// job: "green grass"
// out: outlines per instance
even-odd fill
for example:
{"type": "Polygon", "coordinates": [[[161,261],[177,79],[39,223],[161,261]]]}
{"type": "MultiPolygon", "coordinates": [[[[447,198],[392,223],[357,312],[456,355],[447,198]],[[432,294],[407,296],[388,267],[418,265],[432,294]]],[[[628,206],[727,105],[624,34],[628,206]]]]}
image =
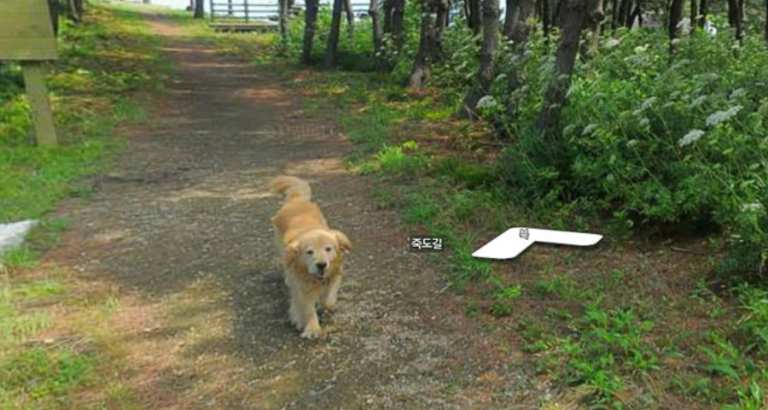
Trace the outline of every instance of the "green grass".
{"type": "Polygon", "coordinates": [[[90,7],[83,24],[76,26],[63,20],[59,39],[61,59],[50,66],[49,85],[61,145],[57,148],[37,147],[31,144],[30,112],[23,91],[20,68],[13,64],[5,64],[0,71],[0,119],[0,130],[0,223],[31,218],[39,218],[55,209],[57,202],[66,196],[88,194],[89,187],[74,185],[81,177],[100,171],[111,154],[115,153],[122,143],[113,132],[118,123],[144,119],[143,111],[129,98],[134,93],[160,91],[169,65],[157,52],[158,37],[150,35],[136,12],[120,7],[107,9],[95,4],[90,7]]]}
{"type": "Polygon", "coordinates": [[[57,148],[36,147],[30,141],[30,114],[23,91],[19,66],[4,63],[0,72],[0,223],[31,218],[40,220],[25,244],[4,254],[0,276],[0,410],[113,408],[134,409],[132,391],[116,380],[116,359],[102,334],[108,320],[121,306],[121,300],[112,294],[101,295],[91,289],[82,295],[85,284],[73,285],[77,280],[71,273],[61,272],[58,267],[38,263],[39,254],[59,243],[61,232],[69,228],[70,220],[47,216],[61,199],[70,196],[88,196],[93,190],[90,184],[81,182],[83,177],[103,170],[122,146],[121,136],[116,134],[117,126],[144,120],[146,115],[140,104],[143,96],[162,91],[170,66],[159,54],[160,38],[150,33],[140,14],[128,6],[105,5],[91,2],[81,25],[73,25],[63,20],[59,39],[61,60],[50,66],[49,84],[60,142],[57,148]],[[48,331],[62,331],[66,334],[48,335],[48,331]]]}

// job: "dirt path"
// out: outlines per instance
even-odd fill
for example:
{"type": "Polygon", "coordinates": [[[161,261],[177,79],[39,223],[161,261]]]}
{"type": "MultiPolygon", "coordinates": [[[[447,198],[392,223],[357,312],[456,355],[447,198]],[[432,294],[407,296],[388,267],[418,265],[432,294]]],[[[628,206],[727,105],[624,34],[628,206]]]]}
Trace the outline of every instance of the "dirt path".
{"type": "Polygon", "coordinates": [[[146,125],[128,131],[128,150],[114,171],[102,178],[98,192],[89,200],[71,202],[63,212],[75,222],[75,228],[51,256],[57,263],[76,268],[93,281],[114,283],[123,302],[110,327],[130,363],[119,376],[130,384],[142,408],[155,409],[311,409],[391,408],[396,409],[485,408],[518,408],[527,399],[520,371],[500,355],[478,326],[464,318],[460,304],[447,292],[439,293],[444,285],[425,259],[405,252],[407,232],[398,229],[393,215],[376,210],[362,188],[366,182],[344,170],[340,157],[350,148],[329,119],[303,116],[300,101],[282,89],[273,73],[219,56],[211,46],[192,41],[181,24],[148,14],[154,32],[166,37],[165,53],[178,67],[175,78],[146,125]],[[325,317],[326,339],[306,342],[288,323],[284,288],[269,220],[281,201],[267,192],[266,181],[281,173],[295,174],[311,180],[316,197],[333,226],[346,231],[356,246],[350,257],[337,311],[325,317]]]}

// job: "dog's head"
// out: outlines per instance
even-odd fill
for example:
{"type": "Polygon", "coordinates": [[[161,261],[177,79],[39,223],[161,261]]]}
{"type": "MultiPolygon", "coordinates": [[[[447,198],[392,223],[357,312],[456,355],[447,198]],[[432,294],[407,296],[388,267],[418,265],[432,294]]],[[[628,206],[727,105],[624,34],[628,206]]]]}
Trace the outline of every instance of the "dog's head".
{"type": "Polygon", "coordinates": [[[305,268],[308,273],[320,280],[325,280],[328,273],[338,268],[343,260],[343,253],[352,249],[351,243],[345,234],[336,230],[313,230],[303,235],[291,242],[288,246],[286,257],[288,258],[289,263],[293,263],[305,268]]]}

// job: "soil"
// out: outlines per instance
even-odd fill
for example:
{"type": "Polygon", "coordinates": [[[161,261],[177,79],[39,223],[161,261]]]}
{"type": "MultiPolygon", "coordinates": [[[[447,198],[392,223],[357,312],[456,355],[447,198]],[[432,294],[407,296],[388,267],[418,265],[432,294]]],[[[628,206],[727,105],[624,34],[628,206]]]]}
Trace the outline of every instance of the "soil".
{"type": "Polygon", "coordinates": [[[98,190],[89,198],[70,201],[59,214],[72,219],[74,227],[47,257],[51,262],[76,270],[89,281],[113,285],[122,303],[109,324],[116,347],[128,362],[118,375],[131,389],[141,409],[526,409],[541,394],[516,353],[500,348],[488,329],[466,317],[460,302],[425,256],[407,252],[408,232],[398,225],[394,211],[379,210],[364,188],[371,182],[347,171],[341,159],[352,147],[335,125],[332,112],[304,115],[301,98],[284,89],[275,72],[222,56],[213,45],[197,41],[182,23],[147,13],[153,31],[165,39],[164,54],[178,67],[166,91],[154,99],[149,120],[126,130],[127,148],[117,164],[98,180],[98,190]],[[268,180],[279,174],[294,174],[310,181],[316,198],[333,228],[344,230],[356,246],[348,259],[338,307],[322,316],[326,337],[316,341],[303,340],[288,321],[286,295],[270,220],[282,200],[268,193],[268,180]]]}

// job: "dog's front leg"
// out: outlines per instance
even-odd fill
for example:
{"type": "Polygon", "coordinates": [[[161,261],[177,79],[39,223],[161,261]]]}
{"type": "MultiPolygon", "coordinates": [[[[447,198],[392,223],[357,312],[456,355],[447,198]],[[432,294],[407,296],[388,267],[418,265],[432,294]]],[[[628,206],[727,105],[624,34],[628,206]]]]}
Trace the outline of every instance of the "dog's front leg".
{"type": "Polygon", "coordinates": [[[341,283],[341,275],[337,275],[331,279],[331,282],[327,291],[322,300],[322,307],[328,309],[332,308],[336,305],[338,298],[338,293],[341,283]]]}
{"type": "Polygon", "coordinates": [[[316,295],[307,294],[301,290],[300,286],[292,289],[290,314],[292,323],[295,324],[298,330],[303,330],[301,336],[305,338],[312,339],[316,338],[322,335],[322,331],[320,327],[315,307],[315,301],[316,295]]]}
{"type": "Polygon", "coordinates": [[[322,334],[315,306],[314,300],[310,299],[304,299],[303,306],[304,317],[306,320],[304,323],[304,329],[301,336],[308,339],[314,339],[320,337],[322,334]]]}

